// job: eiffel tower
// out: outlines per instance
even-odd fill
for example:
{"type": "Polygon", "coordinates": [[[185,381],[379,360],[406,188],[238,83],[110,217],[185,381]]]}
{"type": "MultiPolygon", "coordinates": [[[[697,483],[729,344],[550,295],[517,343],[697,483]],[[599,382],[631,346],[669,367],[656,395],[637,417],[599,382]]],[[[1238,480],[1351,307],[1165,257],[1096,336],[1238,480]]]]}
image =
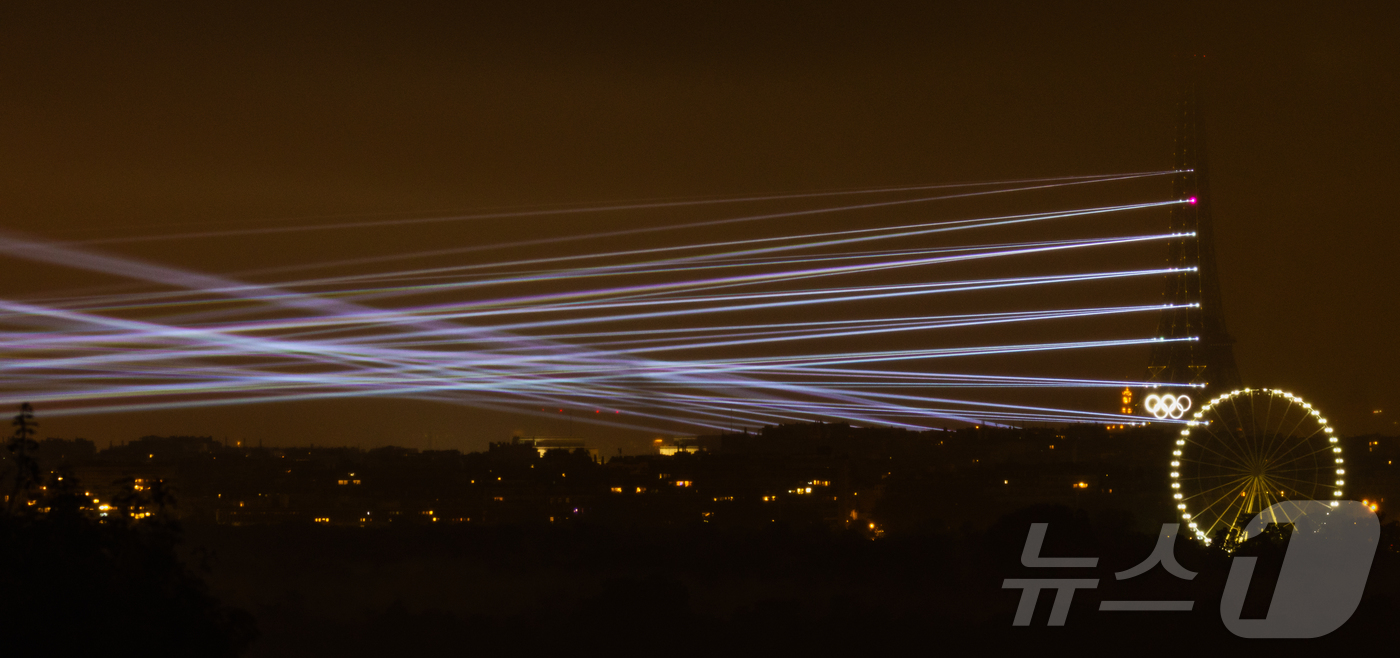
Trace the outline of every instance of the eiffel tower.
{"type": "Polygon", "coordinates": [[[1166,339],[1192,338],[1197,340],[1164,342],[1153,346],[1147,372],[1147,382],[1203,385],[1208,396],[1239,388],[1241,380],[1232,351],[1233,340],[1226,331],[1214,243],[1211,193],[1209,189],[1206,142],[1199,104],[1201,58],[1193,58],[1189,63],[1190,71],[1184,76],[1183,93],[1178,107],[1175,142],[1175,168],[1179,173],[1172,178],[1172,198],[1195,201],[1171,206],[1170,228],[1173,233],[1194,233],[1195,237],[1185,237],[1168,243],[1167,266],[1184,270],[1166,275],[1162,303],[1175,307],[1164,309],[1159,322],[1158,337],[1166,339]]]}

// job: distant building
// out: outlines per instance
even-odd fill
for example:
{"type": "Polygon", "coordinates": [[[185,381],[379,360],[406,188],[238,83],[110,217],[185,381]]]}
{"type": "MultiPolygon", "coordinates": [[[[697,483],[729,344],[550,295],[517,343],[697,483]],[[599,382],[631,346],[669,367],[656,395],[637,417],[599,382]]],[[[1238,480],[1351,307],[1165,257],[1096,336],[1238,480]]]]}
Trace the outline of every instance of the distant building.
{"type": "Polygon", "coordinates": [[[599,460],[599,451],[595,448],[589,448],[583,439],[554,437],[513,437],[511,443],[515,445],[533,447],[541,457],[551,450],[566,450],[570,452],[581,450],[586,451],[593,460],[599,460]]]}
{"type": "Polygon", "coordinates": [[[718,450],[721,444],[718,436],[688,436],[685,437],[658,438],[654,440],[653,446],[661,456],[671,456],[684,453],[692,454],[700,452],[714,452],[718,450]]]}

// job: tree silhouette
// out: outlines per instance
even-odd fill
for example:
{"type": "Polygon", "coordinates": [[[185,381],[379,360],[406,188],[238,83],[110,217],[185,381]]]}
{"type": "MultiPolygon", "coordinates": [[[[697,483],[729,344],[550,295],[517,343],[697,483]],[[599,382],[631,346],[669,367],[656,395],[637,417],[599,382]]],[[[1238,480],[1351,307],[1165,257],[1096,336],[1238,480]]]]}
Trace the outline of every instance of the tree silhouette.
{"type": "Polygon", "coordinates": [[[69,468],[52,473],[42,489],[35,493],[39,479],[32,409],[26,403],[14,421],[15,431],[8,447],[20,467],[7,513],[0,515],[0,618],[8,652],[17,654],[90,655],[172,655],[235,656],[247,648],[257,633],[251,615],[223,604],[210,594],[206,582],[179,557],[180,527],[172,512],[175,500],[164,481],[137,484],[129,479],[116,499],[118,512],[100,515],[69,468]]]}
{"type": "Polygon", "coordinates": [[[12,421],[12,425],[15,429],[7,445],[7,449],[11,454],[16,467],[12,492],[8,498],[6,508],[8,512],[14,513],[16,509],[24,510],[30,501],[30,493],[39,482],[40,473],[37,461],[33,455],[38,449],[38,443],[34,439],[38,424],[34,419],[32,406],[28,403],[21,403],[20,412],[12,421]]]}

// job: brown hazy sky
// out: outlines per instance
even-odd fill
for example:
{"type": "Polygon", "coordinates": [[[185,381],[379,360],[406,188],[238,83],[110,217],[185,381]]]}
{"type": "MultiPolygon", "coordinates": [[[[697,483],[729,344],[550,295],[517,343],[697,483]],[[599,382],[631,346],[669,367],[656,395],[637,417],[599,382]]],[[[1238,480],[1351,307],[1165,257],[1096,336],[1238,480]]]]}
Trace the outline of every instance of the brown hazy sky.
{"type": "MultiPolygon", "coordinates": [[[[1395,189],[1400,176],[1400,10],[1388,3],[1164,3],[575,2],[74,3],[8,2],[0,7],[0,227],[64,241],[314,222],[337,216],[410,216],[502,206],[830,189],[1167,169],[1171,165],[1174,53],[1204,52],[1213,72],[1205,95],[1221,275],[1228,323],[1246,383],[1290,389],[1319,404],[1343,432],[1400,431],[1400,363],[1395,189]]],[[[512,430],[566,434],[569,429],[442,405],[385,401],[305,403],[51,419],[49,435],[121,441],[145,434],[192,433],[285,443],[399,444],[476,449],[512,430]]],[[[454,225],[414,236],[354,231],[253,240],[204,239],[109,245],[110,252],[197,270],[221,273],[493,238],[502,227],[454,225]]],[[[0,296],[56,293],[92,281],[7,260],[0,262],[0,296]]],[[[1145,364],[1145,353],[1125,355],[1123,377],[1145,364]]],[[[531,230],[575,230],[561,221],[531,230]]]]}

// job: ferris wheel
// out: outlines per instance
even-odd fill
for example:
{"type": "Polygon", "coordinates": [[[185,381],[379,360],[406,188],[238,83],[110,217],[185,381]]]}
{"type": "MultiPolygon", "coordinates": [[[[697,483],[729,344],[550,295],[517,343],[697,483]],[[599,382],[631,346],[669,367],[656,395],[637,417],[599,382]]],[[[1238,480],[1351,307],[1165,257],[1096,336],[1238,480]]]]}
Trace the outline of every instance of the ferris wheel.
{"type": "Polygon", "coordinates": [[[1290,523],[1303,512],[1304,500],[1328,501],[1335,508],[1343,495],[1345,470],[1341,447],[1322,413],[1298,396],[1276,389],[1241,389],[1209,400],[1193,414],[1173,446],[1171,461],[1172,492],[1178,513],[1194,537],[1207,543],[1220,540],[1228,548],[1246,539],[1244,527],[1255,515],[1281,502],[1269,523],[1290,523]],[[1293,514],[1289,501],[1298,501],[1293,514]]]}

